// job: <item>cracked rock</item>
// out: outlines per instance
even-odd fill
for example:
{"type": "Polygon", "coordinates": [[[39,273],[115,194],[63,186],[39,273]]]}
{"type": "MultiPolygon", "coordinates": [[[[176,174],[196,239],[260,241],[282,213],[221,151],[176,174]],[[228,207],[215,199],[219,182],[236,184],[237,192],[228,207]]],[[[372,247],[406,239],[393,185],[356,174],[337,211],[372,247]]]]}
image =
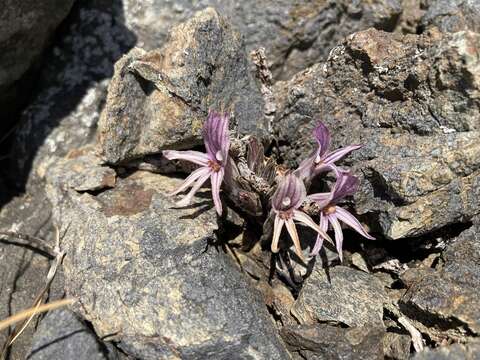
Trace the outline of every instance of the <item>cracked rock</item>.
{"type": "Polygon", "coordinates": [[[117,63],[115,73],[109,89],[106,105],[99,123],[98,136],[102,155],[108,163],[115,164],[143,156],[157,153],[166,148],[189,148],[202,143],[202,125],[210,108],[231,112],[239,134],[265,136],[269,125],[264,122],[263,100],[258,86],[250,71],[246,53],[239,34],[211,8],[207,8],[186,22],[175,27],[170,33],[169,39],[161,49],[146,52],[136,48],[117,63]]]}
{"type": "Polygon", "coordinates": [[[292,313],[301,324],[313,324],[317,322],[328,322],[339,323],[351,326],[375,326],[383,329],[383,305],[386,300],[387,296],[381,282],[373,275],[344,266],[337,266],[326,270],[317,266],[306,280],[297,300],[292,308],[292,313]]]}
{"type": "Polygon", "coordinates": [[[433,31],[420,35],[400,35],[370,29],[350,36],[342,44],[333,49],[328,60],[323,64],[317,64],[286,82],[277,82],[273,90],[277,97],[277,112],[274,127],[280,145],[280,149],[288,164],[294,166],[310,152],[314,142],[310,133],[318,120],[325,121],[333,136],[333,148],[358,143],[366,145],[346,159],[345,163],[354,166],[355,174],[361,177],[361,188],[355,197],[357,213],[374,215],[380,231],[387,237],[393,239],[416,236],[459,222],[466,222],[480,212],[478,197],[479,186],[480,152],[476,140],[480,126],[480,86],[478,50],[480,46],[480,35],[469,30],[446,35],[433,31]]]}
{"type": "Polygon", "coordinates": [[[435,342],[440,342],[445,339],[452,339],[456,341],[464,341],[470,337],[479,335],[480,329],[480,305],[478,301],[478,289],[480,285],[480,239],[478,226],[474,226],[465,231],[448,246],[442,255],[444,263],[440,269],[419,275],[410,287],[401,300],[401,310],[414,321],[421,331],[427,333],[435,342]]]}
{"type": "MultiPolygon", "coordinates": [[[[164,195],[178,186],[179,180],[145,172],[137,172],[117,182],[115,188],[102,191],[96,196],[77,192],[59,184],[70,182],[71,171],[51,171],[47,177],[48,196],[54,205],[54,218],[66,232],[64,239],[67,255],[64,262],[67,295],[81,300],[77,310],[92,324],[99,337],[115,341],[121,349],[132,356],[147,359],[178,357],[182,359],[248,357],[259,359],[288,359],[288,354],[276,333],[265,306],[257,293],[227,255],[207,246],[209,239],[214,239],[217,227],[215,211],[205,191],[198,195],[192,205],[186,208],[174,209],[174,200],[164,195]]],[[[74,169],[76,164],[69,162],[74,169]]]]}

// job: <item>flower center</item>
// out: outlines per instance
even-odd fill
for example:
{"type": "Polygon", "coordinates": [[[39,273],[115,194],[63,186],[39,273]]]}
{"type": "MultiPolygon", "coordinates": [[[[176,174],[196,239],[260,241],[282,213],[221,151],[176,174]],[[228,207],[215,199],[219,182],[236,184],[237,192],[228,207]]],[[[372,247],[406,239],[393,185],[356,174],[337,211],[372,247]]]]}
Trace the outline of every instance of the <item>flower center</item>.
{"type": "Polygon", "coordinates": [[[291,201],[290,197],[285,197],[282,201],[282,205],[285,206],[289,206],[291,203],[291,201]]]}
{"type": "Polygon", "coordinates": [[[215,157],[218,161],[222,162],[224,160],[223,153],[222,155],[221,151],[217,151],[215,155],[215,157]]]}
{"type": "Polygon", "coordinates": [[[327,215],[329,215],[335,212],[336,210],[336,206],[331,204],[327,205],[323,210],[323,213],[327,215]]]}
{"type": "Polygon", "coordinates": [[[279,217],[283,220],[286,220],[292,217],[292,211],[279,211],[278,213],[279,217]]]}
{"type": "Polygon", "coordinates": [[[208,161],[208,165],[213,171],[217,172],[220,171],[221,167],[222,166],[218,163],[214,161],[210,160],[208,161]]]}

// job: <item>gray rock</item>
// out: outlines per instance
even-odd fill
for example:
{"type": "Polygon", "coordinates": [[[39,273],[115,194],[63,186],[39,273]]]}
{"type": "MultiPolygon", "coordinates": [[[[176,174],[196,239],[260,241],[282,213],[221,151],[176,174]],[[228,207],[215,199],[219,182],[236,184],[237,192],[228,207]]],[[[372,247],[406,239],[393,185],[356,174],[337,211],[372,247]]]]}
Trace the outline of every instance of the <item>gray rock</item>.
{"type": "MultiPolygon", "coordinates": [[[[49,259],[42,253],[26,246],[19,245],[19,241],[12,237],[0,236],[0,319],[4,319],[22,310],[31,307],[35,298],[42,288],[45,282],[45,277],[49,268],[49,259]]],[[[53,244],[53,237],[50,236],[51,232],[51,206],[45,195],[45,191],[41,188],[36,188],[35,196],[18,197],[13,199],[0,210],[0,230],[5,231],[13,231],[43,238],[53,244]]],[[[35,330],[33,326],[28,326],[20,337],[16,340],[11,349],[10,360],[24,360],[29,350],[32,337],[35,330]]],[[[5,331],[0,331],[0,347],[4,344],[9,334],[5,331]]],[[[53,297],[55,292],[51,292],[53,297]]]]}
{"type": "Polygon", "coordinates": [[[268,126],[265,122],[263,100],[258,85],[250,72],[246,54],[239,35],[212,8],[208,8],[172,30],[168,40],[161,49],[146,53],[136,48],[118,62],[110,87],[106,105],[101,117],[98,130],[101,153],[107,162],[115,164],[143,156],[157,153],[166,148],[189,148],[202,143],[202,125],[209,109],[232,112],[240,135],[250,134],[265,137],[268,126]]]}
{"type": "Polygon", "coordinates": [[[102,192],[96,196],[69,190],[71,179],[52,169],[48,178],[48,194],[54,206],[54,218],[66,231],[64,239],[67,250],[64,266],[67,294],[81,300],[81,305],[77,310],[93,325],[100,338],[107,335],[129,354],[144,359],[179,357],[186,359],[208,358],[287,359],[288,355],[276,333],[272,322],[262,301],[228,256],[211,248],[206,249],[209,238],[213,238],[217,227],[215,213],[210,200],[204,200],[210,195],[202,192],[188,208],[174,209],[174,201],[164,195],[178,186],[179,180],[144,172],[138,172],[118,181],[116,187],[102,192]]]}
{"type": "Polygon", "coordinates": [[[61,309],[47,313],[45,317],[41,320],[32,341],[32,348],[26,359],[33,360],[65,360],[69,359],[84,360],[102,360],[107,359],[106,350],[101,347],[93,333],[69,310],[61,309]]]}
{"type": "Polygon", "coordinates": [[[361,142],[366,146],[346,159],[345,164],[352,165],[361,179],[362,187],[355,198],[356,209],[359,214],[373,214],[382,234],[393,239],[419,235],[453,223],[467,221],[480,212],[478,197],[478,175],[480,160],[477,139],[479,128],[480,80],[477,69],[480,63],[475,55],[480,43],[479,35],[469,31],[450,34],[432,32],[421,35],[407,35],[391,34],[372,29],[349,36],[343,44],[333,49],[327,63],[316,65],[298,74],[288,82],[278,82],[273,89],[277,99],[277,112],[274,126],[282,155],[290,166],[295,166],[309,153],[314,143],[310,132],[318,120],[326,122],[333,135],[333,148],[361,142]]]}
{"type": "Polygon", "coordinates": [[[53,156],[64,157],[70,150],[84,145],[94,140],[96,125],[107,93],[108,79],[113,75],[113,63],[135,43],[135,35],[123,25],[123,9],[120,2],[108,3],[96,0],[80,1],[75,5],[69,18],[69,23],[50,53],[45,57],[44,66],[37,81],[37,91],[32,98],[31,102],[22,114],[19,127],[14,139],[11,175],[14,181],[21,187],[28,180],[30,186],[41,181],[47,167],[53,156]]]}
{"type": "Polygon", "coordinates": [[[365,327],[342,328],[324,324],[318,324],[314,325],[296,325],[285,327],[281,330],[281,334],[287,345],[292,353],[300,355],[299,359],[320,360],[333,360],[340,359],[345,360],[352,359],[384,359],[384,355],[382,345],[382,339],[384,335],[384,330],[373,327],[365,327]]]}
{"type": "Polygon", "coordinates": [[[287,0],[270,0],[262,1],[246,0],[239,3],[232,0],[203,0],[199,1],[183,0],[173,2],[166,0],[155,0],[147,2],[140,2],[133,0],[125,0],[126,23],[139,37],[138,46],[151,50],[147,43],[163,44],[168,35],[168,31],[175,25],[188,19],[196,12],[210,6],[215,8],[221,15],[226,17],[244,37],[248,51],[264,46],[276,79],[287,79],[297,72],[327,57],[331,48],[349,34],[372,26],[389,31],[393,29],[402,10],[401,2],[396,0],[385,0],[370,2],[335,1],[331,0],[315,2],[304,0],[294,2],[287,0]],[[146,45],[142,44],[142,39],[145,39],[146,45]]]}
{"type": "Polygon", "coordinates": [[[326,270],[317,266],[305,283],[291,311],[301,324],[313,324],[317,322],[331,322],[344,324],[350,326],[374,326],[383,328],[383,305],[386,300],[386,294],[381,282],[375,276],[344,266],[337,266],[326,270]]]}
{"type": "Polygon", "coordinates": [[[426,349],[423,351],[416,354],[413,358],[415,360],[476,360],[480,359],[480,345],[477,341],[477,343],[465,344],[454,344],[434,349],[426,349]]]}
{"type": "Polygon", "coordinates": [[[419,275],[409,288],[401,300],[401,310],[415,321],[416,326],[429,335],[429,337],[439,343],[443,340],[450,339],[463,342],[471,337],[477,336],[480,332],[480,305],[478,301],[478,289],[480,285],[480,239],[478,226],[474,226],[465,231],[448,246],[442,255],[445,264],[438,270],[419,275]]]}
{"type": "Polygon", "coordinates": [[[427,28],[433,26],[437,27],[444,32],[456,32],[464,30],[471,30],[476,32],[480,32],[480,3],[476,0],[429,0],[428,8],[422,19],[421,24],[422,26],[427,28]]]}
{"type": "Polygon", "coordinates": [[[39,1],[33,0],[18,1],[14,0],[2,0],[0,4],[1,9],[0,16],[0,117],[2,121],[0,133],[3,133],[11,117],[26,101],[28,96],[25,91],[31,87],[31,79],[25,79],[26,72],[35,64],[37,65],[42,53],[49,42],[53,32],[71,9],[74,0],[59,1],[53,0],[43,0],[39,1]]]}

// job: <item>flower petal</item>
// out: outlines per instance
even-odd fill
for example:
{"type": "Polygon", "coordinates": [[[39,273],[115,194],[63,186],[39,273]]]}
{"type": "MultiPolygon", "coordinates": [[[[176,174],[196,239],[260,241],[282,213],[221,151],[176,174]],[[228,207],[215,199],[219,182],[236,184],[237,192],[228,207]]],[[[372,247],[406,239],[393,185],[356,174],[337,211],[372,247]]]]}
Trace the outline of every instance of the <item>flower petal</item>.
{"type": "MultiPolygon", "coordinates": [[[[322,248],[324,239],[319,235],[321,234],[317,234],[317,238],[314,246],[311,252],[311,256],[316,256],[322,248]]],[[[319,227],[326,233],[328,229],[328,220],[327,216],[323,215],[323,213],[320,213],[320,220],[319,227]]]]}
{"type": "Polygon", "coordinates": [[[291,218],[286,220],[286,226],[291,238],[293,241],[295,247],[295,251],[296,253],[302,261],[305,261],[300,243],[299,237],[294,223],[292,219],[291,218]]]}
{"type": "Polygon", "coordinates": [[[341,263],[343,260],[342,250],[343,244],[343,232],[341,226],[336,217],[334,214],[328,216],[328,218],[334,230],[335,236],[336,247],[341,263]]]}
{"type": "Polygon", "coordinates": [[[316,140],[319,146],[319,148],[318,155],[322,156],[328,151],[330,144],[331,137],[328,129],[323,123],[319,121],[317,127],[315,128],[313,133],[316,140]]]}
{"type": "Polygon", "coordinates": [[[315,202],[322,209],[326,206],[331,202],[333,197],[333,192],[328,192],[330,193],[319,193],[311,194],[307,196],[307,200],[310,200],[315,202]]]}
{"type": "Polygon", "coordinates": [[[292,209],[296,209],[301,206],[305,198],[306,194],[306,190],[303,181],[299,179],[296,175],[292,174],[287,174],[280,182],[272,198],[272,206],[274,210],[279,211],[286,211],[292,209]]]}
{"type": "Polygon", "coordinates": [[[191,173],[184,181],[180,186],[179,188],[172,192],[168,194],[170,196],[175,195],[183,191],[189,187],[200,177],[210,172],[212,170],[208,167],[200,167],[191,173]]]}
{"type": "Polygon", "coordinates": [[[221,114],[211,110],[205,123],[203,133],[204,141],[208,156],[213,160],[220,162],[224,166],[227,160],[230,143],[229,133],[228,130],[229,118],[227,114],[221,114]]]}
{"type": "Polygon", "coordinates": [[[324,163],[329,164],[333,163],[339,160],[351,152],[355,150],[359,149],[364,145],[350,145],[339,149],[327,154],[323,160],[324,163]]]}
{"type": "Polygon", "coordinates": [[[223,168],[216,172],[212,172],[211,177],[212,192],[212,196],[217,213],[221,216],[222,214],[222,205],[220,197],[220,190],[221,184],[223,180],[224,174],[224,170],[223,168]]]}
{"type": "Polygon", "coordinates": [[[316,232],[326,240],[334,244],[333,240],[329,237],[327,233],[318,226],[311,218],[311,217],[304,213],[298,210],[294,210],[293,215],[293,219],[294,219],[302,223],[316,231],[316,232]]]}
{"type": "Polygon", "coordinates": [[[181,207],[189,205],[194,195],[200,188],[210,176],[210,172],[209,172],[199,177],[189,192],[186,196],[176,203],[177,206],[181,207]]]}
{"type": "Polygon", "coordinates": [[[375,240],[375,238],[368,234],[363,227],[359,221],[350,213],[346,210],[337,206],[336,209],[335,214],[338,219],[339,220],[343,222],[356,231],[361,235],[368,239],[375,240]]]}
{"type": "Polygon", "coordinates": [[[208,155],[197,151],[180,151],[170,150],[166,150],[162,152],[164,157],[165,157],[169,160],[174,160],[176,159],[189,161],[203,166],[207,166],[209,159],[208,155]]]}
{"type": "Polygon", "coordinates": [[[337,201],[347,196],[351,195],[355,193],[357,189],[359,180],[358,178],[352,175],[348,172],[346,172],[338,168],[337,171],[335,171],[337,178],[333,191],[333,196],[332,201],[337,201]]]}
{"type": "Polygon", "coordinates": [[[278,246],[278,244],[281,233],[285,220],[281,219],[277,214],[275,217],[274,224],[274,228],[273,235],[272,239],[271,250],[273,253],[277,253],[279,251],[278,246]]]}

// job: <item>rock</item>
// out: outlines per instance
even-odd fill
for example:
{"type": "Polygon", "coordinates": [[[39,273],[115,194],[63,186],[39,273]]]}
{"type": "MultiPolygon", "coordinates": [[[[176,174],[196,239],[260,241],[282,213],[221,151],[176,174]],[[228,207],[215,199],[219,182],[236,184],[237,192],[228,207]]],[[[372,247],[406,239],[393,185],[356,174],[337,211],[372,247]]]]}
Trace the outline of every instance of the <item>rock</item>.
{"type": "Polygon", "coordinates": [[[427,272],[420,275],[409,288],[401,300],[401,310],[414,321],[415,325],[423,332],[427,333],[430,338],[439,343],[446,339],[463,342],[470,337],[478,336],[480,332],[480,305],[478,301],[478,289],[480,285],[480,239],[478,226],[473,226],[462,233],[452,244],[448,245],[442,256],[444,264],[439,270],[427,272]]]}
{"type": "Polygon", "coordinates": [[[149,50],[154,49],[141,43],[143,38],[147,44],[161,44],[165,42],[168,32],[173,26],[190,18],[195,12],[210,6],[215,8],[221,15],[226,17],[243,36],[248,51],[264,46],[276,79],[287,79],[297,72],[327,57],[331,48],[349,34],[372,26],[389,31],[393,29],[402,10],[401,2],[397,0],[383,0],[372,2],[330,1],[313,1],[303,0],[294,2],[286,0],[277,1],[271,0],[262,1],[246,0],[240,4],[234,1],[206,0],[199,1],[183,0],[173,2],[165,0],[156,0],[145,2],[126,0],[124,4],[127,25],[139,36],[139,46],[149,50]]]}
{"type": "Polygon", "coordinates": [[[106,105],[101,117],[98,130],[101,153],[108,163],[116,164],[139,157],[157,153],[166,148],[189,148],[202,143],[202,125],[207,116],[209,109],[232,112],[238,131],[242,136],[247,134],[265,137],[268,126],[264,120],[263,99],[258,86],[249,69],[246,53],[239,34],[233,31],[230,25],[211,8],[207,8],[171,31],[168,41],[161,49],[145,52],[136,48],[117,63],[113,79],[110,85],[106,105]]]}
{"type": "Polygon", "coordinates": [[[90,360],[102,360],[107,359],[106,350],[98,343],[94,334],[69,310],[62,309],[50,312],[41,320],[32,341],[32,348],[26,359],[33,360],[63,360],[67,359],[90,360]]]}
{"type": "Polygon", "coordinates": [[[413,358],[415,360],[474,360],[478,359],[478,355],[480,352],[480,344],[477,342],[470,344],[454,344],[434,349],[426,349],[423,351],[416,354],[413,358]]]}
{"type": "Polygon", "coordinates": [[[296,325],[284,327],[281,332],[282,337],[293,354],[299,354],[301,359],[321,360],[352,359],[384,359],[382,344],[383,330],[375,327],[365,327],[342,328],[324,324],[317,324],[315,325],[296,325]]]}
{"type": "Polygon", "coordinates": [[[112,4],[94,0],[79,1],[73,8],[65,29],[52,49],[45,57],[44,65],[38,79],[37,90],[33,96],[29,105],[22,113],[19,127],[14,137],[12,169],[7,173],[21,189],[28,179],[29,187],[43,181],[44,169],[54,156],[63,157],[71,150],[94,141],[97,121],[107,93],[108,80],[112,75],[114,62],[135,43],[135,35],[123,25],[123,9],[120,2],[112,4]]]}
{"type": "Polygon", "coordinates": [[[383,340],[384,351],[386,358],[390,359],[405,360],[410,359],[411,338],[408,334],[404,334],[392,332],[387,332],[384,337],[383,340]]]}
{"type": "Polygon", "coordinates": [[[380,281],[372,275],[367,273],[343,266],[338,266],[325,270],[317,266],[306,280],[292,309],[292,313],[301,324],[313,324],[317,322],[331,322],[344,324],[348,326],[372,326],[383,327],[383,304],[386,300],[386,293],[380,281]]]}
{"type": "Polygon", "coordinates": [[[276,82],[274,89],[277,99],[277,111],[274,127],[282,155],[290,166],[296,166],[311,150],[314,142],[310,133],[318,120],[325,121],[333,136],[333,148],[355,143],[364,143],[364,147],[346,159],[345,163],[354,166],[355,173],[360,176],[362,185],[355,198],[356,209],[359,214],[372,214],[384,235],[392,239],[416,236],[459,222],[466,222],[480,212],[480,207],[477,199],[480,152],[475,140],[479,133],[480,80],[478,76],[479,58],[475,55],[480,43],[480,35],[469,31],[447,34],[431,32],[420,35],[400,35],[370,29],[352,35],[341,45],[333,49],[327,63],[315,65],[286,82],[276,82]]]}
{"type": "MultiPolygon", "coordinates": [[[[0,319],[4,319],[22,310],[31,307],[35,298],[42,288],[49,268],[49,260],[43,253],[27,246],[21,246],[16,238],[0,236],[0,319]]],[[[13,231],[38,236],[53,244],[53,237],[50,236],[51,231],[51,206],[45,195],[45,191],[41,188],[36,188],[35,196],[15,197],[9,203],[2,207],[0,214],[0,231],[13,231]]],[[[30,347],[32,337],[35,330],[33,326],[28,326],[20,337],[16,340],[11,349],[10,360],[21,360],[25,359],[30,347]]],[[[4,344],[9,334],[5,331],[0,331],[0,347],[4,344]]]]}
{"type": "Polygon", "coordinates": [[[265,306],[247,280],[238,270],[228,255],[207,247],[208,239],[213,239],[217,228],[215,211],[210,200],[204,200],[210,194],[200,193],[188,208],[174,209],[174,200],[164,195],[178,186],[180,180],[144,172],[138,172],[117,181],[115,188],[102,191],[96,196],[71,190],[69,173],[52,170],[48,172],[48,195],[54,206],[54,218],[66,231],[64,239],[68,251],[64,263],[67,294],[80,300],[79,312],[92,324],[99,337],[109,336],[124,351],[132,356],[147,359],[178,357],[183,359],[212,358],[230,358],[287,359],[288,355],[276,333],[265,306]]]}
{"type": "Polygon", "coordinates": [[[32,75],[36,72],[41,55],[48,44],[55,29],[70,11],[74,0],[68,0],[59,2],[54,0],[43,0],[39,1],[29,0],[19,2],[14,0],[5,0],[1,2],[0,25],[0,118],[4,119],[1,124],[0,135],[12,125],[10,120],[18,109],[24,105],[28,97],[28,91],[32,86],[32,75]],[[36,69],[31,69],[34,64],[36,69]],[[29,68],[31,71],[28,77],[29,68]]]}
{"type": "Polygon", "coordinates": [[[476,32],[480,32],[480,3],[475,0],[430,0],[429,3],[428,9],[422,19],[421,24],[424,28],[428,28],[432,26],[436,26],[443,32],[456,32],[464,30],[471,30],[476,32]]]}

